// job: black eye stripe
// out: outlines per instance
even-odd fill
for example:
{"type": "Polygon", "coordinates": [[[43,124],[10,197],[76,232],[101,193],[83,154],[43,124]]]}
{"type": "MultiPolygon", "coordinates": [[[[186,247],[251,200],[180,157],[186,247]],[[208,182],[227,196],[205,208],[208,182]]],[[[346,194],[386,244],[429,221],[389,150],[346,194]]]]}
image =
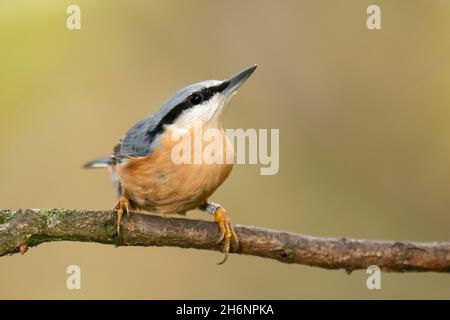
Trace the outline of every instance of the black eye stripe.
{"type": "Polygon", "coordinates": [[[222,83],[216,86],[205,88],[188,96],[185,100],[176,106],[165,115],[154,129],[148,132],[149,137],[153,137],[153,139],[164,130],[164,126],[167,125],[173,124],[176,120],[184,111],[189,109],[199,104],[199,103],[192,103],[191,98],[196,94],[202,95],[203,99],[200,103],[206,102],[217,93],[222,92],[228,85],[228,81],[223,81],[222,83]]]}
{"type": "Polygon", "coordinates": [[[203,94],[201,93],[194,93],[189,96],[188,100],[191,105],[197,105],[202,103],[205,99],[203,94]]]}
{"type": "Polygon", "coordinates": [[[194,101],[190,100],[196,95],[198,95],[202,96],[202,101],[198,103],[202,103],[206,101],[207,101],[217,93],[222,91],[228,84],[228,81],[226,81],[220,84],[220,85],[202,89],[201,91],[192,93],[186,100],[192,103],[194,101]]]}

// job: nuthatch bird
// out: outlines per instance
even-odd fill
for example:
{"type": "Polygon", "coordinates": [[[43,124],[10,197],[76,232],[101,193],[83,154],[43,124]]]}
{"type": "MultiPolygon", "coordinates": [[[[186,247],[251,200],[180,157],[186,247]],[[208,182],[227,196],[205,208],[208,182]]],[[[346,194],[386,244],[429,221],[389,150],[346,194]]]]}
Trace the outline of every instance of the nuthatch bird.
{"type": "MultiPolygon", "coordinates": [[[[117,231],[119,236],[123,213],[129,214],[130,210],[141,210],[163,214],[175,213],[184,215],[188,211],[198,208],[214,215],[214,219],[220,230],[219,243],[223,242],[224,259],[219,264],[226,262],[231,245],[237,250],[239,242],[226,210],[218,204],[209,202],[210,197],[229,175],[233,166],[233,162],[205,164],[189,163],[175,164],[172,158],[172,149],[175,143],[171,137],[175,132],[178,136],[192,134],[192,125],[200,122],[205,129],[216,129],[221,134],[225,148],[218,149],[229,150],[230,143],[221,124],[221,116],[225,107],[233,94],[250,76],[257,69],[255,65],[224,81],[213,80],[203,81],[178,90],[170,99],[166,101],[159,111],[135,124],[117,144],[111,156],[101,158],[86,164],[84,168],[109,168],[116,188],[118,199],[115,209],[117,213],[117,231]]],[[[230,157],[229,153],[224,157],[230,157]]]]}

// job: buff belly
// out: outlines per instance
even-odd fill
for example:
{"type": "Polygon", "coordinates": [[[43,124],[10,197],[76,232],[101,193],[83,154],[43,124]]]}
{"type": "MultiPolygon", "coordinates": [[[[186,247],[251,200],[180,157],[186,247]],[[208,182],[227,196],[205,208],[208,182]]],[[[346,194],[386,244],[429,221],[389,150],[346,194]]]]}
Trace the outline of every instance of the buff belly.
{"type": "MultiPolygon", "coordinates": [[[[233,163],[211,164],[176,164],[172,161],[171,153],[174,142],[170,141],[168,133],[160,141],[159,147],[149,156],[135,159],[130,159],[125,163],[117,166],[115,170],[120,179],[122,187],[122,195],[130,201],[133,207],[147,211],[155,211],[162,214],[169,213],[183,214],[204,204],[207,200],[229,175],[233,167],[233,163]]],[[[229,142],[223,134],[224,145],[229,146],[229,142]]],[[[228,147],[223,150],[230,150],[228,147]]]]}

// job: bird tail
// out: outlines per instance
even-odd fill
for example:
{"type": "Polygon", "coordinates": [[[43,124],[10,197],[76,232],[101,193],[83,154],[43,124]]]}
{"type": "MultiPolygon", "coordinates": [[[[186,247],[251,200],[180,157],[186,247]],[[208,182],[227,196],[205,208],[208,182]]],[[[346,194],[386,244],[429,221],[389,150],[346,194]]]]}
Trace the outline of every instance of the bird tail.
{"type": "Polygon", "coordinates": [[[106,157],[103,157],[87,163],[83,166],[84,169],[97,168],[106,168],[111,166],[115,164],[115,163],[114,159],[110,156],[106,157]]]}

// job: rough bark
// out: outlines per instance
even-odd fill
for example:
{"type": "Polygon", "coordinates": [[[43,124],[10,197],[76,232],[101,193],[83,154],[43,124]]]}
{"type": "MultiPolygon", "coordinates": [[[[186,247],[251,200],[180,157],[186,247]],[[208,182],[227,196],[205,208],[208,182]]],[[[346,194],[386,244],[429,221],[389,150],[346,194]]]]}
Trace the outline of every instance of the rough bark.
{"type": "MultiPolygon", "coordinates": [[[[151,215],[135,214],[125,217],[122,226],[120,240],[116,232],[115,212],[105,211],[65,210],[67,209],[39,210],[26,209],[17,211],[0,210],[0,256],[17,253],[24,253],[27,249],[45,242],[58,241],[77,241],[129,246],[170,246],[221,251],[221,245],[216,243],[219,234],[217,225],[211,222],[178,218],[165,218],[151,215]]],[[[450,272],[450,242],[435,242],[429,243],[359,240],[344,238],[322,238],[248,226],[236,225],[235,228],[240,240],[240,246],[236,253],[256,256],[273,259],[286,263],[294,263],[330,269],[344,269],[348,272],[359,269],[364,269],[375,264],[385,271],[403,272],[408,271],[421,271],[450,272]]]]}

